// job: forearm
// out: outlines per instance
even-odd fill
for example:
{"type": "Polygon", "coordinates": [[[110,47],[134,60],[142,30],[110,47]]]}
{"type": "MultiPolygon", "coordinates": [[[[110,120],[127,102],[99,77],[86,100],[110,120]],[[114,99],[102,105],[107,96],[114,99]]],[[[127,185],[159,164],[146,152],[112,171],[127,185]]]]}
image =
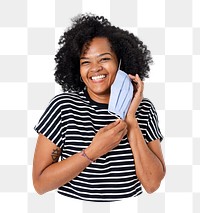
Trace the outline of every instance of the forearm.
{"type": "Polygon", "coordinates": [[[62,161],[54,163],[45,168],[38,178],[34,180],[34,186],[37,192],[40,194],[53,190],[65,184],[80,174],[90,163],[90,161],[86,158],[82,156],[81,157],[81,153],[78,153],[62,161]]]}
{"type": "Polygon", "coordinates": [[[154,191],[159,187],[160,183],[163,178],[165,174],[165,170],[164,166],[161,161],[155,154],[148,146],[144,140],[143,136],[136,119],[134,119],[131,125],[131,129],[129,131],[128,136],[130,144],[134,157],[136,169],[136,173],[138,178],[146,190],[146,191],[150,193],[154,191]]]}
{"type": "Polygon", "coordinates": [[[40,195],[46,192],[57,188],[65,184],[71,180],[79,175],[91,162],[96,160],[101,156],[107,153],[119,144],[122,139],[127,133],[127,126],[125,122],[119,119],[114,122],[100,129],[93,139],[91,143],[85,150],[86,157],[80,153],[75,154],[60,162],[57,161],[61,153],[60,147],[58,147],[47,138],[41,134],[39,135],[34,157],[33,166],[33,181],[35,189],[40,195]]]}

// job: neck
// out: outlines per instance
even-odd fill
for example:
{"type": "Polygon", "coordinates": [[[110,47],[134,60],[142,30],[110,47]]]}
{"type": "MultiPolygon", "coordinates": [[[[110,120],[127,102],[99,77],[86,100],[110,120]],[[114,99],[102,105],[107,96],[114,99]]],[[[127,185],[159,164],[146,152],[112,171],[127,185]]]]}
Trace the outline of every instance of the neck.
{"type": "Polygon", "coordinates": [[[94,93],[91,91],[87,90],[87,91],[89,95],[92,100],[98,103],[107,104],[109,103],[110,94],[109,93],[107,94],[98,94],[94,93]]]}

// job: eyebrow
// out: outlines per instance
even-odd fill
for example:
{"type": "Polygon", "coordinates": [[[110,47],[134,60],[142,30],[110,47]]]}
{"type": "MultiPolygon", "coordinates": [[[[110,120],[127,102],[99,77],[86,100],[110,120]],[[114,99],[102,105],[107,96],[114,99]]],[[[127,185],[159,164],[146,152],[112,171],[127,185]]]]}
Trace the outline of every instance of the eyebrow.
{"type": "MultiPolygon", "coordinates": [[[[103,53],[97,56],[98,58],[108,54],[111,56],[112,56],[112,54],[108,52],[104,53],[103,53]]],[[[90,59],[88,58],[83,56],[83,57],[80,58],[80,60],[83,59],[90,59]]]]}

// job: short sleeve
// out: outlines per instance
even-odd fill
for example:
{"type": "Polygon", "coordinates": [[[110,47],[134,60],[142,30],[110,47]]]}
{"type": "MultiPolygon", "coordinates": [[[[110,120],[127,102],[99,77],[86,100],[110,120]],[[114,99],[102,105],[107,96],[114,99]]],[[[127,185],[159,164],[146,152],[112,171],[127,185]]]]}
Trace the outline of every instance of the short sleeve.
{"type": "Polygon", "coordinates": [[[157,113],[155,108],[153,104],[150,101],[150,107],[148,117],[146,132],[146,139],[145,137],[146,142],[150,142],[154,140],[160,139],[161,142],[163,140],[163,136],[160,130],[159,126],[159,122],[157,113]]]}
{"type": "Polygon", "coordinates": [[[140,104],[137,110],[136,115],[137,120],[146,143],[159,139],[160,139],[161,142],[163,140],[163,136],[160,130],[159,126],[159,122],[157,113],[155,108],[153,104],[149,99],[145,98],[144,98],[140,104]]]}
{"type": "Polygon", "coordinates": [[[62,133],[62,128],[61,123],[62,125],[61,114],[61,106],[58,95],[57,97],[56,95],[50,102],[48,106],[39,120],[38,124],[34,127],[35,131],[39,134],[40,133],[42,134],[59,147],[61,148],[63,146],[62,133]]]}

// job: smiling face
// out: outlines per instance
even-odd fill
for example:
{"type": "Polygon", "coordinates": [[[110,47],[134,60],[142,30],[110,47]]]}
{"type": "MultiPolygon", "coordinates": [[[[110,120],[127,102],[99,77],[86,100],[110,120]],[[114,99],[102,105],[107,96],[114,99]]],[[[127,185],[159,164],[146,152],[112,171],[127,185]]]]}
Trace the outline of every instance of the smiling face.
{"type": "Polygon", "coordinates": [[[90,98],[97,102],[102,103],[107,103],[109,102],[110,92],[110,88],[115,78],[118,66],[118,62],[116,54],[112,51],[110,44],[107,38],[95,37],[89,44],[89,46],[86,51],[84,51],[85,47],[83,47],[83,49],[82,53],[80,57],[80,74],[84,83],[85,83],[88,93],[90,96],[90,98]]]}

